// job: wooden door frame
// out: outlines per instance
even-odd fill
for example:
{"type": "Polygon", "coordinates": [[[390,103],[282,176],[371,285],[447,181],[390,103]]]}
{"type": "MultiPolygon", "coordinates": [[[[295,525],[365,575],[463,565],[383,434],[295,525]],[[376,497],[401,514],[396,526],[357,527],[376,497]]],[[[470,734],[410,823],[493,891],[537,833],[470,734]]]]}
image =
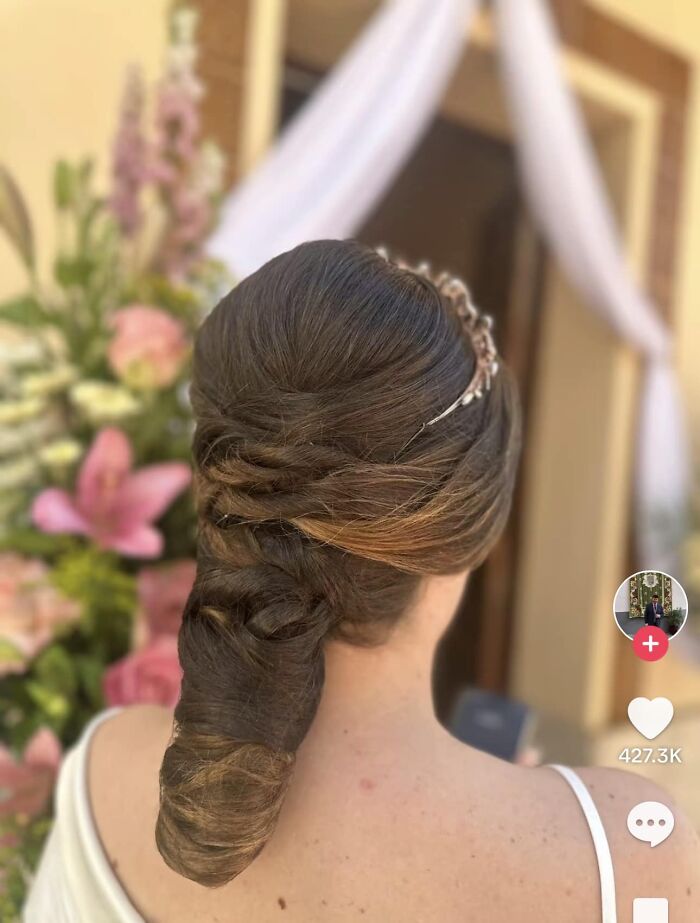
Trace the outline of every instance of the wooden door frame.
{"type": "Polygon", "coordinates": [[[566,46],[606,68],[651,91],[659,101],[660,121],[656,144],[652,211],[656,217],[649,236],[646,276],[647,288],[654,301],[663,311],[668,320],[672,321],[678,258],[680,247],[680,227],[679,216],[684,184],[684,144],[689,114],[689,101],[692,67],[687,59],[675,51],[597,8],[580,0],[550,0],[560,33],[566,46]]]}

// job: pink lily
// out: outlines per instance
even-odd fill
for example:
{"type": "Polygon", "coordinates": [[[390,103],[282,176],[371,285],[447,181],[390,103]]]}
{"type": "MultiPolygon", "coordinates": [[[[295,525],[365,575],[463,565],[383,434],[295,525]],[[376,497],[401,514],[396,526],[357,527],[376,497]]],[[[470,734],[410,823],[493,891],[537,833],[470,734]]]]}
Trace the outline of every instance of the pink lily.
{"type": "Polygon", "coordinates": [[[75,497],[60,489],[50,488],[36,496],[32,509],[32,518],[37,527],[48,533],[71,533],[89,536],[102,548],[115,550],[126,556],[145,558],[157,557],[162,551],[164,536],[151,524],[160,517],[173,500],[190,482],[191,472],[187,464],[174,462],[152,465],[133,472],[131,446],[125,434],[117,428],[106,428],[98,433],[80,469],[75,497]]]}
{"type": "Polygon", "coordinates": [[[12,815],[22,814],[32,817],[41,813],[50,795],[61,759],[61,744],[53,732],[45,727],[38,730],[27,743],[21,758],[15,758],[5,746],[0,746],[0,818],[12,815]]]}

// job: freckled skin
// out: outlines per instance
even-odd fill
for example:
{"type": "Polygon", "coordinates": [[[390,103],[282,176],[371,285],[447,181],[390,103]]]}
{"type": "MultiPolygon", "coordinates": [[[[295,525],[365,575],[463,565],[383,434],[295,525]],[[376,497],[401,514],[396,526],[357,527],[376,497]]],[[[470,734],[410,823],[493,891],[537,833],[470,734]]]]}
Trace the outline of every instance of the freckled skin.
{"type": "MultiPolygon", "coordinates": [[[[490,923],[539,923],[543,919],[573,923],[590,923],[600,917],[600,898],[592,840],[566,782],[549,769],[517,768],[462,746],[451,738],[412,736],[409,724],[397,730],[390,723],[369,735],[364,724],[345,736],[342,723],[300,751],[294,777],[277,829],[261,854],[239,878],[220,888],[208,890],[175,874],[165,866],[147,832],[154,829],[158,803],[158,769],[172,728],[172,717],[139,706],[103,723],[92,743],[90,788],[97,828],[109,855],[118,861],[118,877],[144,919],[183,923],[213,923],[218,920],[274,923],[283,911],[285,923],[349,923],[360,916],[369,923],[456,923],[474,919],[490,923]]],[[[640,883],[672,901],[672,923],[698,923],[699,840],[667,795],[647,780],[618,771],[585,769],[579,775],[593,793],[609,838],[616,869],[619,920],[626,923],[640,883]],[[654,863],[627,830],[626,817],[633,804],[649,800],[666,801],[675,813],[675,834],[655,849],[654,863]]]]}

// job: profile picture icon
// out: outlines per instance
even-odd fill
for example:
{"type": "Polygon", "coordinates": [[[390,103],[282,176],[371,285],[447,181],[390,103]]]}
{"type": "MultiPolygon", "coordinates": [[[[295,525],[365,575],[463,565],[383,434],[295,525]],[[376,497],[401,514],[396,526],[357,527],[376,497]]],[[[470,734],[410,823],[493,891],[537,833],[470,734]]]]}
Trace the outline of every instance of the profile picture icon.
{"type": "Polygon", "coordinates": [[[615,594],[613,610],[615,619],[619,628],[631,641],[641,628],[652,626],[659,628],[671,639],[681,631],[688,619],[688,600],[686,592],[678,581],[672,576],[660,571],[640,571],[623,580],[615,594]]]}

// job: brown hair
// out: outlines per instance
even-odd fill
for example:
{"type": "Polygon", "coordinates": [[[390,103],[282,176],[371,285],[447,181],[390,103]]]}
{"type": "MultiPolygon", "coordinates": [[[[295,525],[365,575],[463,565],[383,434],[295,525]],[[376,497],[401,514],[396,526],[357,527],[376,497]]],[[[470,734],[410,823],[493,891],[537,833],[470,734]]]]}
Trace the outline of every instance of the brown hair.
{"type": "Polygon", "coordinates": [[[488,394],[410,438],[466,388],[474,368],[474,353],[436,287],[423,277],[389,263],[371,249],[354,241],[325,240],[306,243],[273,259],[227,294],[204,323],[197,337],[192,396],[197,425],[193,445],[200,530],[197,578],[186,607],[178,641],[184,675],[172,740],[163,758],[156,840],[165,862],[181,874],[209,887],[224,884],[247,867],[271,837],[293,769],[296,751],[314,719],[324,680],[323,639],[334,638],[360,644],[379,644],[412,600],[423,575],[456,573],[481,564],[499,534],[508,515],[519,446],[519,415],[515,390],[508,370],[501,367],[488,394]]]}

